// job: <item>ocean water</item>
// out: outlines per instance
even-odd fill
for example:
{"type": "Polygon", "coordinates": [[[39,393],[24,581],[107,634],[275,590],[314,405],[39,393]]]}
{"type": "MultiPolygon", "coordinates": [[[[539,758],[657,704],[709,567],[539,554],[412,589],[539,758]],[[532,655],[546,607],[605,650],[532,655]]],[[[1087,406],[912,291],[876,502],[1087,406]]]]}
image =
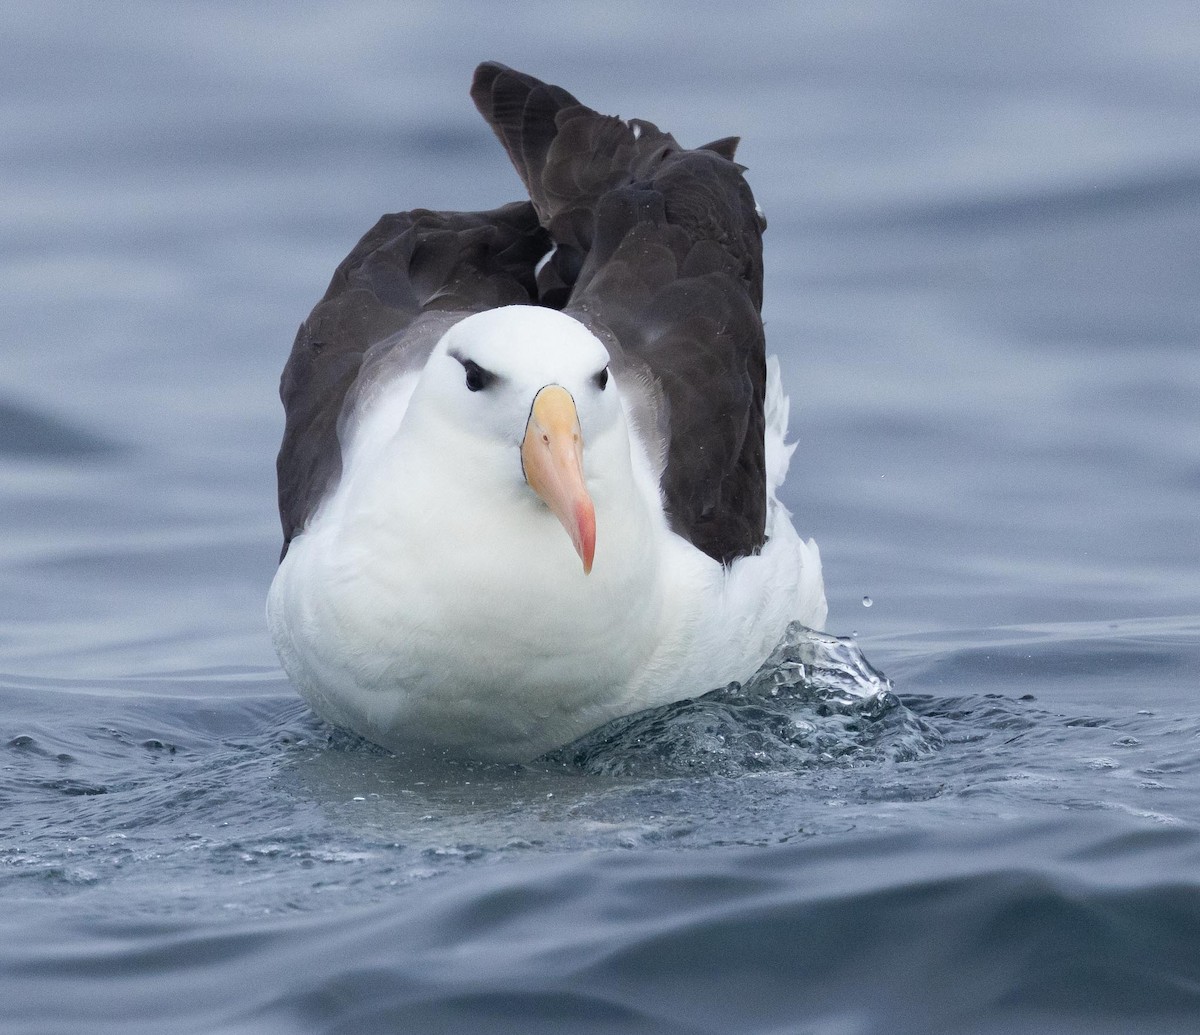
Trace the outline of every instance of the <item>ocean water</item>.
{"type": "Polygon", "coordinates": [[[0,911],[0,1032],[302,1032],[1127,1033],[1200,1031],[1200,21],[1186,2],[681,5],[349,3],[9,4],[0,8],[0,911]],[[380,213],[411,207],[484,208],[518,197],[521,185],[465,96],[475,62],[498,59],[563,85],[600,110],[652,119],[690,144],[741,132],[741,159],[768,218],[766,328],[792,397],[796,452],[787,497],[800,529],[821,543],[831,608],[827,639],[798,631],[757,680],[627,719],[529,766],[454,766],[392,756],[315,720],[276,667],[261,611],[279,547],[272,466],[282,423],[275,385],[293,335],[337,263],[380,213]]]}

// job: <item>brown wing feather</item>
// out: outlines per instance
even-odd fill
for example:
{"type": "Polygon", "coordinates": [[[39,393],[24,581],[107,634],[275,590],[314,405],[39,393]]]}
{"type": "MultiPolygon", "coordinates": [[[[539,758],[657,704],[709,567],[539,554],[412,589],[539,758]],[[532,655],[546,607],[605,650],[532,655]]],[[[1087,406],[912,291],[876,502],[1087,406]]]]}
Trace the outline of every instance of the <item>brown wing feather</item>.
{"type": "Polygon", "coordinates": [[[765,344],[760,314],[762,298],[762,221],[740,167],[731,160],[736,142],[730,137],[696,150],[685,150],[650,123],[600,116],[564,91],[490,62],[477,71],[471,96],[508,151],[568,268],[553,273],[571,288],[565,309],[595,328],[613,346],[615,367],[628,381],[649,378],[656,386],[661,409],[656,425],[665,428],[662,492],[673,529],[723,564],[761,549],[765,536],[766,486],[764,434],[765,344]]]}
{"type": "Polygon", "coordinates": [[[533,266],[551,245],[530,203],[524,202],[481,213],[452,213],[421,210],[384,216],[338,267],[325,294],[299,330],[281,380],[280,393],[286,413],[285,431],[277,462],[279,507],[284,540],[283,554],[340,475],[342,461],[338,430],[343,410],[359,376],[367,350],[392,337],[391,350],[425,347],[424,338],[404,336],[425,313],[471,311],[536,301],[533,266]]]}
{"type": "Polygon", "coordinates": [[[656,412],[642,423],[661,432],[666,462],[661,488],[674,529],[723,563],[762,547],[766,499],[763,437],[764,345],[760,313],[762,293],[761,220],[733,155],[737,140],[726,138],[689,152],[649,122],[601,116],[563,90],[491,62],[477,69],[471,97],[504,145],[533,200],[484,213],[436,213],[421,210],[383,217],[337,269],[325,296],[301,327],[280,384],[287,422],[278,461],[280,510],[285,549],[341,474],[339,424],[370,350],[420,350],[429,344],[414,328],[425,314],[467,312],[518,302],[565,306],[609,341],[618,373],[650,385],[648,396],[656,412]],[[534,267],[553,242],[556,251],[534,280],[534,267]]]}
{"type": "Polygon", "coordinates": [[[649,122],[604,116],[581,104],[569,92],[497,63],[489,62],[477,67],[471,90],[472,99],[508,153],[557,249],[554,256],[537,277],[543,302],[561,308],[593,243],[595,206],[604,194],[651,170],[663,154],[680,149],[676,140],[649,122]]]}

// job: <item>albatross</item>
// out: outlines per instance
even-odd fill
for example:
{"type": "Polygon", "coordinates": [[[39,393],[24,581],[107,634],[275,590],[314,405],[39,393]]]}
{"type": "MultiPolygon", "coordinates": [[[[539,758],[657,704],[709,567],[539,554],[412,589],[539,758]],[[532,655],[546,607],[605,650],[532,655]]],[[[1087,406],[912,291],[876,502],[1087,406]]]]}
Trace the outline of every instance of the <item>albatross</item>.
{"type": "Polygon", "coordinates": [[[475,72],[470,96],[514,163],[530,199],[482,212],[412,211],[384,216],[337,268],[327,292],[301,327],[280,381],[286,420],[277,471],[284,551],[266,605],[274,645],[289,679],[320,716],[391,750],[500,761],[528,761],[619,716],[690,697],[752,676],[794,620],[821,629],[827,608],[817,544],[798,535],[778,495],[794,447],[784,444],[789,410],[775,359],[767,357],[761,315],[763,218],[735,158],[736,137],[687,150],[649,121],[601,116],[565,91],[494,62],[475,72]]]}

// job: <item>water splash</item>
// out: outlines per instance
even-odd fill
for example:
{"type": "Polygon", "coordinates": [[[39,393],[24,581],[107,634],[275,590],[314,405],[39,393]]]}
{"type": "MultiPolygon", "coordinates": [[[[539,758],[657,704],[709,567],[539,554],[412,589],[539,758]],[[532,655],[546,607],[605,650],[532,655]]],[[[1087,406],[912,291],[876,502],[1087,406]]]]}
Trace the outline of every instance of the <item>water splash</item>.
{"type": "Polygon", "coordinates": [[[745,684],[734,683],[708,694],[612,721],[546,757],[544,761],[605,775],[738,775],[762,771],[795,770],[868,761],[906,760],[941,747],[939,732],[900,703],[888,678],[872,666],[852,639],[816,632],[794,622],[769,658],[745,684]]]}

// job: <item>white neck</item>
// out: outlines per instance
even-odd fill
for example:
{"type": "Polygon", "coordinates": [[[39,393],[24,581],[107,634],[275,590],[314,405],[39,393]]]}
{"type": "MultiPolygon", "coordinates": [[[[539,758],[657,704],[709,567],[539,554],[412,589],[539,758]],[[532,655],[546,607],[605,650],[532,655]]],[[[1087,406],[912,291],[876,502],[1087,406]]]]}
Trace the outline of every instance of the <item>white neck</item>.
{"type": "MultiPolygon", "coordinates": [[[[565,530],[521,478],[517,444],[488,453],[477,438],[430,412],[419,415],[413,408],[398,427],[384,420],[358,429],[341,484],[305,534],[293,543],[280,574],[295,587],[321,587],[319,598],[302,589],[313,623],[332,631],[318,641],[337,644],[337,658],[307,659],[303,668],[316,672],[331,663],[363,687],[402,683],[411,689],[406,707],[427,688],[439,696],[438,723],[444,736],[479,739],[481,727],[501,741],[512,714],[529,714],[504,702],[504,687],[524,686],[552,737],[564,683],[578,686],[570,705],[576,722],[593,695],[597,714],[607,718],[611,697],[643,671],[663,638],[662,519],[655,482],[644,457],[632,456],[623,418],[613,433],[585,445],[585,469],[596,510],[597,538],[593,571],[587,576],[565,530]],[[473,700],[469,722],[445,703],[446,685],[461,685],[463,698],[473,700]],[[480,710],[478,704],[484,678],[496,689],[496,711],[480,710]],[[415,451],[436,440],[440,461],[433,465],[415,451]],[[580,671],[595,673],[592,689],[578,687],[580,671]],[[293,565],[300,578],[286,577],[293,565]]],[[[379,724],[390,722],[386,695],[371,695],[379,724]]],[[[528,736],[528,730],[512,730],[512,737],[528,736]]]]}

